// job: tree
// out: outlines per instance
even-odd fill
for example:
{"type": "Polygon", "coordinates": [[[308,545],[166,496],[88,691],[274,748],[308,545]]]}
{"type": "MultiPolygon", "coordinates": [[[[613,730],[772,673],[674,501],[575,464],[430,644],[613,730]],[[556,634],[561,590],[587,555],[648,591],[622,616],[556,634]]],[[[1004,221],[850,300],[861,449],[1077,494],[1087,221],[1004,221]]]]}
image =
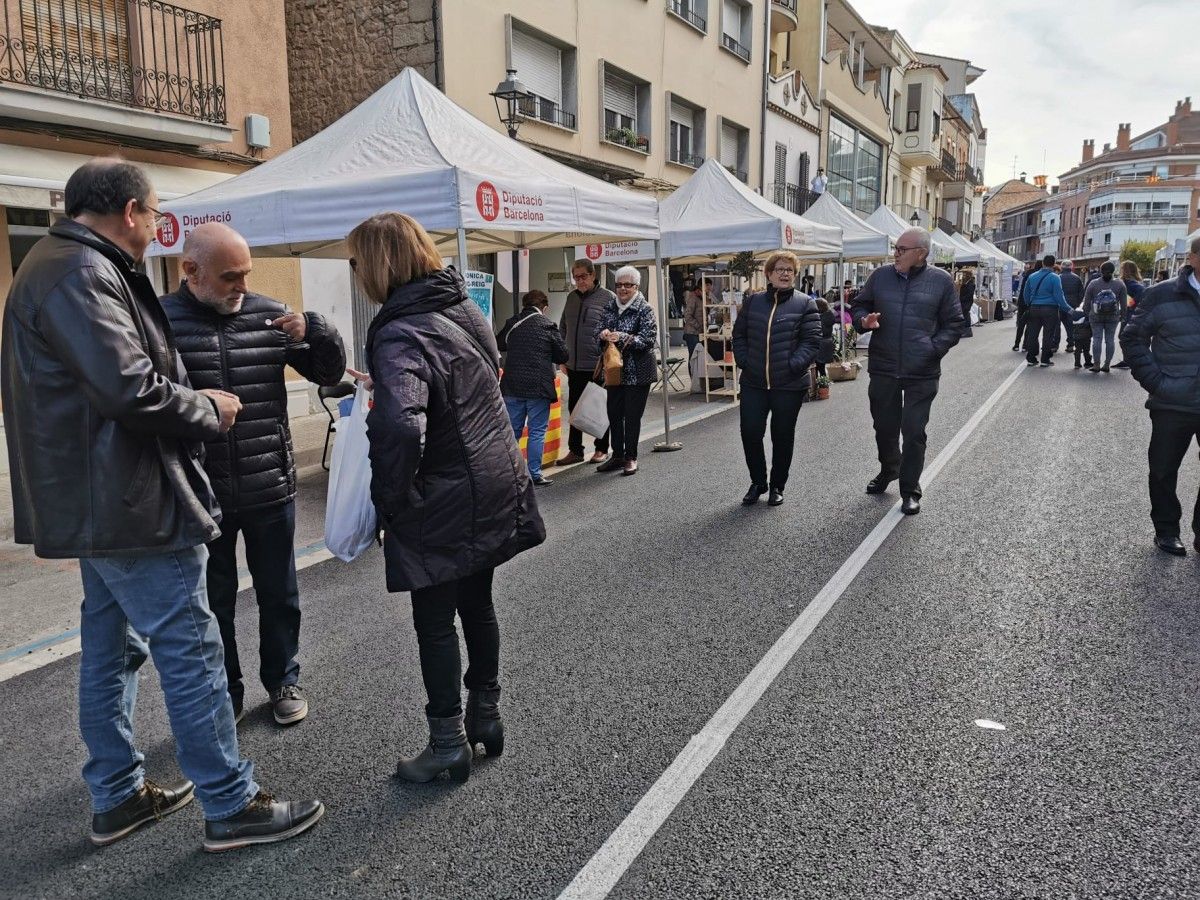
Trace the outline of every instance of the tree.
{"type": "Polygon", "coordinates": [[[732,274],[749,280],[762,267],[762,261],[755,258],[753,252],[746,251],[735,254],[728,264],[728,271],[732,274]]]}
{"type": "Polygon", "coordinates": [[[1120,261],[1131,260],[1136,264],[1143,276],[1150,276],[1154,272],[1155,258],[1156,251],[1165,246],[1166,242],[1158,241],[1138,241],[1130,239],[1125,241],[1119,251],[1120,261]]]}

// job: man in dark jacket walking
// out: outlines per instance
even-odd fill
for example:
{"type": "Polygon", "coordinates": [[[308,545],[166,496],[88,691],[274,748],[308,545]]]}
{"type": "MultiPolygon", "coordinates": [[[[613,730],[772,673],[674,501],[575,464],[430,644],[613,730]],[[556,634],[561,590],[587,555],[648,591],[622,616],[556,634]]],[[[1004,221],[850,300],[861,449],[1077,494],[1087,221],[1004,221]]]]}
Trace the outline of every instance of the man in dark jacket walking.
{"type": "Polygon", "coordinates": [[[507,353],[500,385],[515,437],[519,441],[523,429],[528,426],[528,439],[526,448],[527,466],[532,483],[539,486],[549,486],[554,482],[542,474],[542,459],[551,406],[557,397],[554,365],[567,363],[569,353],[559,329],[544,313],[549,304],[547,295],[539,290],[532,290],[522,298],[522,312],[508,320],[497,338],[498,349],[507,353]]]}
{"type": "MultiPolygon", "coordinates": [[[[568,411],[573,411],[588,382],[594,379],[594,372],[601,355],[594,338],[596,326],[608,304],[617,300],[613,292],[597,285],[597,272],[591,260],[582,257],[572,264],[572,276],[576,288],[568,295],[559,326],[569,351],[569,359],[563,368],[568,380],[569,396],[568,411]]],[[[568,444],[569,454],[558,461],[559,466],[583,461],[583,432],[573,427],[569,430],[568,444]]],[[[588,460],[589,464],[604,463],[608,456],[609,440],[606,434],[595,440],[594,451],[588,460]]]]}
{"type": "MultiPolygon", "coordinates": [[[[1200,269],[1200,237],[1191,241],[1187,262],[1176,280],[1156,284],[1144,293],[1119,340],[1134,377],[1150,395],[1145,405],[1150,411],[1152,430],[1148,454],[1151,515],[1156,534],[1155,545],[1162,551],[1182,557],[1186,552],[1180,538],[1181,505],[1176,491],[1179,468],[1194,439],[1200,441],[1200,282],[1196,274],[1200,269]]],[[[1195,550],[1200,553],[1200,498],[1198,494],[1192,520],[1195,550]]]]}
{"type": "MultiPolygon", "coordinates": [[[[1064,296],[1072,310],[1078,310],[1083,303],[1084,285],[1082,280],[1074,271],[1074,266],[1072,260],[1062,260],[1061,265],[1062,270],[1059,276],[1064,296]]],[[[1063,312],[1061,316],[1061,322],[1066,334],[1066,352],[1071,353],[1075,351],[1074,336],[1074,315],[1063,312]]],[[[1055,340],[1054,350],[1058,349],[1059,340],[1055,340]]]]}
{"type": "Polygon", "coordinates": [[[926,428],[932,403],[938,391],[941,359],[960,339],[964,326],[962,311],[952,278],[946,272],[926,264],[930,248],[930,234],[922,228],[906,230],[895,244],[895,263],[874,270],[857,298],[853,314],[854,325],[861,331],[873,331],[869,351],[869,395],[881,472],[867,484],[867,494],[882,494],[893,480],[899,478],[903,512],[908,515],[920,513],[921,481],[926,445],[926,428]]]}
{"type": "Polygon", "coordinates": [[[284,369],[287,364],[318,385],[335,385],[343,376],[347,357],[336,329],[317,313],[293,314],[280,302],[248,291],[247,282],[253,262],[244,238],[224,224],[211,223],[198,226],[186,239],[180,267],[186,277],[177,291],[162,298],[187,374],[194,385],[236,394],[246,410],[228,433],[206,443],[205,467],[222,509],[221,535],[209,543],[207,582],[209,601],[220,627],[231,700],[238,721],[244,713],[244,688],[235,634],[235,607],[238,590],[237,536],[242,533],[259,611],[260,678],[268,693],[274,720],[284,726],[304,720],[309,708],[299,686],[298,644],[301,615],[294,556],[296,476],[288,421],[284,369]]]}
{"type": "Polygon", "coordinates": [[[41,558],[79,558],[84,596],[80,615],[79,724],[89,755],[83,772],[93,800],[91,842],[104,846],[200,797],[206,817],[204,848],[210,851],[285,839],[311,827],[324,813],[319,801],[277,802],[258,789],[250,762],[240,758],[217,624],[209,608],[204,585],[205,543],[217,537],[219,511],[202,467],[203,444],[230,432],[242,407],[236,396],[220,390],[193,391],[180,367],[171,330],[149,280],[135,269],[154,236],[158,198],[141,168],[117,159],[91,160],[71,175],[65,187],[66,220],[55,224],[20,265],[6,305],[0,366],[4,422],[10,458],[17,543],[32,544],[41,558]],[[132,736],[139,668],[151,654],[159,675],[183,772],[189,780],[161,787],[147,778],[132,736]]]}

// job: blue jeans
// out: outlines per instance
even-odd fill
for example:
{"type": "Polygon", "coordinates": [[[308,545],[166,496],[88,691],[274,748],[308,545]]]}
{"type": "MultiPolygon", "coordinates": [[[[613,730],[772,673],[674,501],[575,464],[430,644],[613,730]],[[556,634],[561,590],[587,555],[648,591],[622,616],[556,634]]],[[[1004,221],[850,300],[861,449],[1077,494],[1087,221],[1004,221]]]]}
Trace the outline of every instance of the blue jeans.
{"type": "Polygon", "coordinates": [[[1115,351],[1116,333],[1119,322],[1115,320],[1111,322],[1101,322],[1095,321],[1091,323],[1093,331],[1092,346],[1092,353],[1094,365],[1099,366],[1110,364],[1115,351]],[[1101,349],[1105,342],[1107,343],[1106,350],[1106,355],[1103,362],[1101,362],[1101,349]]]}
{"type": "Polygon", "coordinates": [[[526,453],[530,477],[536,478],[541,475],[546,431],[548,426],[551,403],[550,399],[533,399],[510,397],[504,397],[515,438],[519,440],[527,421],[529,432],[526,453]]]}
{"type": "Polygon", "coordinates": [[[140,666],[151,654],[160,678],[182,773],[194,782],[207,819],[217,820],[238,814],[258,792],[250,761],[240,759],[217,622],[209,608],[204,578],[208,550],[202,546],[174,553],[137,557],[101,557],[79,560],[85,597],[81,608],[80,731],[89,753],[83,772],[97,814],[118,806],[141,788],[144,776],[143,757],[134,747],[132,722],[140,666]]]}

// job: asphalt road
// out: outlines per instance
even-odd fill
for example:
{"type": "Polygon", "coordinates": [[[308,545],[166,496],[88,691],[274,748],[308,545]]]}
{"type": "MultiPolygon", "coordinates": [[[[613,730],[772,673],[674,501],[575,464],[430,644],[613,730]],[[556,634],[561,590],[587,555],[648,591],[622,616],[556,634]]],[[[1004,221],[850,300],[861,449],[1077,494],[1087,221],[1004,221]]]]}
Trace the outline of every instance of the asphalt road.
{"type": "MultiPolygon", "coordinates": [[[[1169,559],[1152,548],[1143,470],[1149,422],[1129,375],[1075,372],[1060,353],[1056,368],[1024,370],[927,489],[922,515],[900,523],[620,879],[613,897],[1200,897],[1200,852],[1196,832],[1200,723],[1197,558],[1169,559]],[[1002,723],[1004,732],[979,728],[976,719],[1002,723]]],[[[734,414],[717,416],[682,429],[683,453],[644,456],[638,477],[603,476],[581,467],[540,493],[550,540],[501,569],[496,582],[502,637],[506,756],[479,762],[468,784],[406,785],[392,778],[396,758],[423,744],[422,693],[406,597],[385,593],[380,555],[319,564],[300,573],[305,609],[301,678],[313,706],[309,721],[283,732],[270,723],[261,686],[249,685],[241,744],[264,785],[281,796],[321,796],[329,813],[310,834],[276,847],[210,857],[200,853],[201,814],[197,805],[100,852],[85,841],[89,810],[75,721],[76,657],[0,683],[0,897],[557,897],[777,639],[881,520],[897,497],[867,497],[861,488],[876,471],[863,378],[801,412],[796,464],[784,507],[739,506],[747,483],[734,414]]],[[[947,361],[930,428],[931,461],[1019,363],[1008,322],[979,329],[947,361]]],[[[177,772],[160,692],[152,673],[144,679],[136,724],[152,775],[177,772]]],[[[1180,481],[1189,499],[1200,475],[1192,453],[1180,481]]],[[[254,634],[253,602],[247,594],[241,633],[254,634]]],[[[243,670],[258,668],[247,644],[243,670]]]]}

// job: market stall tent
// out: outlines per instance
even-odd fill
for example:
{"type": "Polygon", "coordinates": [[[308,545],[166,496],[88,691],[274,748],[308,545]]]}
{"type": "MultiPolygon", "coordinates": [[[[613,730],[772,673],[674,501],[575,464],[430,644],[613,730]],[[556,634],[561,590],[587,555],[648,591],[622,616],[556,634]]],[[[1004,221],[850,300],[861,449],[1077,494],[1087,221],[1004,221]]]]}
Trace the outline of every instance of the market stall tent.
{"type": "Polygon", "coordinates": [[[1006,264],[1010,264],[1017,267],[1021,267],[1022,263],[1014,257],[1002,251],[991,242],[981,236],[974,241],[974,245],[987,253],[1000,262],[1006,264]]]}
{"type": "Polygon", "coordinates": [[[409,67],[364,101],[321,132],[262,165],[212,187],[163,204],[170,216],[149,253],[160,255],[180,252],[185,235],[195,226],[212,220],[226,223],[242,234],[258,255],[345,257],[344,237],[360,222],[378,212],[397,211],[412,215],[432,236],[446,255],[494,252],[517,248],[558,247],[620,239],[657,239],[657,203],[653,197],[610,185],[554,161],[487,126],[454,103],[409,67]]]}
{"type": "Polygon", "coordinates": [[[716,159],[710,158],[682,185],[660,204],[661,244],[662,255],[674,263],[703,262],[740,252],[766,253],[782,249],[791,251],[804,259],[837,260],[842,247],[842,230],[805,219],[763,198],[728,172],[716,159]]]}
{"type": "Polygon", "coordinates": [[[888,234],[871,226],[840,202],[830,192],[824,192],[800,218],[823,225],[841,228],[843,237],[842,258],[848,262],[885,259],[891,256],[893,240],[888,234]]]}
{"type": "MultiPolygon", "coordinates": [[[[885,205],[881,205],[865,220],[868,225],[886,234],[894,241],[898,240],[901,234],[912,228],[921,226],[914,226],[885,205]]],[[[930,257],[935,264],[952,264],[957,248],[940,229],[930,232],[931,242],[930,257]]]]}
{"type": "Polygon", "coordinates": [[[959,265],[979,262],[981,258],[980,250],[958,235],[951,235],[939,227],[933,230],[931,234],[935,246],[943,245],[949,248],[953,262],[959,265]]]}

